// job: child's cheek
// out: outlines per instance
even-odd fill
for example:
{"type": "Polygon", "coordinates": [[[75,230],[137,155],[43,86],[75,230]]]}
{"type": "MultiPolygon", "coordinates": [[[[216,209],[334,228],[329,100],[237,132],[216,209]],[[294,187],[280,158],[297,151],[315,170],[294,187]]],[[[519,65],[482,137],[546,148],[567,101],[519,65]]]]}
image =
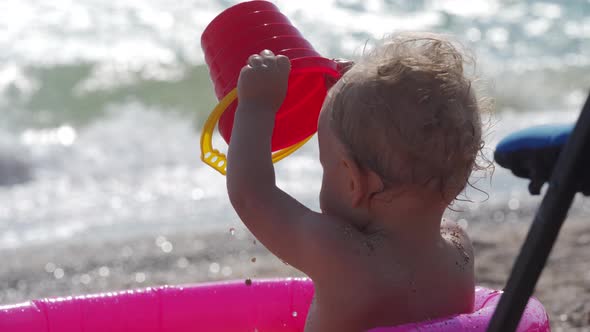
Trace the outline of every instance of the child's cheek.
{"type": "Polygon", "coordinates": [[[326,198],[326,191],[325,178],[325,174],[323,178],[322,179],[322,183],[319,198],[320,208],[322,212],[326,212],[327,205],[326,198]]]}
{"type": "Polygon", "coordinates": [[[333,172],[327,173],[325,172],[322,180],[322,184],[320,194],[320,207],[323,212],[331,215],[338,214],[338,210],[341,208],[341,204],[339,194],[340,187],[338,181],[336,181],[337,176],[333,172]]]}
{"type": "Polygon", "coordinates": [[[330,185],[331,181],[330,177],[330,173],[324,172],[322,179],[322,184],[320,194],[320,208],[324,213],[328,213],[332,210],[333,190],[333,186],[330,185]]]}

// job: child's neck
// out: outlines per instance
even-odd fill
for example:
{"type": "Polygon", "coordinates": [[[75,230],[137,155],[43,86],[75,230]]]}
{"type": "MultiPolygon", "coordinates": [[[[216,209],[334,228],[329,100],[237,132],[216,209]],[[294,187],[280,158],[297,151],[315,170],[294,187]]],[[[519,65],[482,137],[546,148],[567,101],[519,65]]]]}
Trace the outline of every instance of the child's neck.
{"type": "Polygon", "coordinates": [[[396,241],[401,241],[400,245],[407,241],[413,246],[417,245],[422,247],[429,244],[436,245],[441,238],[440,231],[441,220],[446,207],[444,204],[433,204],[433,200],[428,200],[421,196],[409,195],[402,195],[389,200],[376,201],[371,207],[370,219],[364,230],[367,234],[380,233],[396,238],[396,241]]]}

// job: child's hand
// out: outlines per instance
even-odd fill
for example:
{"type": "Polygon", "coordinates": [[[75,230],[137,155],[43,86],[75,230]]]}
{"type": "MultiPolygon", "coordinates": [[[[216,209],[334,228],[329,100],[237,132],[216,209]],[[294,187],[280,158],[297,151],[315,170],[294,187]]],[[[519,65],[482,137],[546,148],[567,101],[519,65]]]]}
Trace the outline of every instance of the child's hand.
{"type": "Polygon", "coordinates": [[[240,105],[275,112],[279,109],[287,93],[288,79],[290,68],[290,62],[288,58],[282,55],[276,56],[269,50],[264,50],[260,54],[256,54],[249,57],[248,63],[241,71],[238,81],[238,99],[240,105]]]}

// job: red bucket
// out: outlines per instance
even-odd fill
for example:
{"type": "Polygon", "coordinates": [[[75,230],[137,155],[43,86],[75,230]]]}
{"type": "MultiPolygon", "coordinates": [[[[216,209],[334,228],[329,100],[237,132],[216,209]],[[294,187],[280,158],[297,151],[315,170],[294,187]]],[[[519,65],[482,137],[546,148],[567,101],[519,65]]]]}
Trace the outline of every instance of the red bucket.
{"type": "MultiPolygon", "coordinates": [[[[283,54],[290,58],[292,68],[288,83],[289,87],[285,101],[277,113],[272,140],[272,151],[282,150],[300,142],[317,132],[317,119],[328,89],[325,80],[326,75],[339,78],[336,63],[319,55],[312,46],[279,10],[275,5],[267,1],[255,0],[241,3],[229,8],[216,17],[206,28],[201,38],[201,45],[218,100],[222,99],[236,87],[241,68],[246,64],[250,55],[269,49],[276,54],[283,54]]],[[[229,143],[237,103],[233,102],[220,117],[218,126],[221,136],[229,143]]]]}
{"type": "Polygon", "coordinates": [[[256,11],[242,16],[240,20],[229,21],[227,24],[217,31],[206,31],[206,34],[203,34],[201,43],[207,60],[212,60],[211,56],[215,57],[219,51],[232,43],[230,40],[236,39],[236,37],[243,33],[242,27],[245,26],[252,28],[263,25],[278,24],[282,24],[292,26],[288,18],[281,13],[276,11],[256,11]]]}
{"type": "MultiPolygon", "coordinates": [[[[233,59],[232,66],[225,62],[234,57],[227,55],[244,54],[251,51],[250,55],[261,51],[256,52],[261,44],[266,44],[264,40],[275,38],[296,38],[291,43],[294,47],[299,45],[305,47],[312,48],[312,46],[304,40],[297,29],[289,24],[264,24],[248,29],[235,33],[227,38],[228,42],[224,47],[219,49],[214,57],[208,63],[211,77],[215,77],[225,70],[225,76],[230,78],[235,71],[235,66],[238,66],[238,74],[245,63],[234,61],[240,59],[233,59]]],[[[277,50],[281,45],[276,42],[272,44],[277,50]]]]}

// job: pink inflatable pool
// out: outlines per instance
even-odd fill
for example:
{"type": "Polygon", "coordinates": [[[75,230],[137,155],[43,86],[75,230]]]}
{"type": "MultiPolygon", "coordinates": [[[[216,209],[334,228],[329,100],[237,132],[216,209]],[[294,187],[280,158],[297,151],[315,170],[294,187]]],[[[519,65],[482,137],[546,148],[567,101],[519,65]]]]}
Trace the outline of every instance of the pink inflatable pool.
{"type": "MultiPolygon", "coordinates": [[[[242,331],[302,331],[313,292],[313,283],[308,279],[275,279],[254,281],[248,284],[243,281],[224,282],[184,286],[150,288],[137,290],[62,298],[36,300],[16,305],[0,306],[0,331],[5,332],[190,332],[200,331],[217,332],[242,331]]],[[[375,328],[371,332],[434,331],[441,332],[484,331],[502,292],[479,287],[476,290],[475,312],[471,314],[465,314],[443,319],[394,327],[375,328]]],[[[550,331],[548,318],[540,302],[532,298],[528,304],[518,328],[519,332],[541,332],[550,331]]]]}

